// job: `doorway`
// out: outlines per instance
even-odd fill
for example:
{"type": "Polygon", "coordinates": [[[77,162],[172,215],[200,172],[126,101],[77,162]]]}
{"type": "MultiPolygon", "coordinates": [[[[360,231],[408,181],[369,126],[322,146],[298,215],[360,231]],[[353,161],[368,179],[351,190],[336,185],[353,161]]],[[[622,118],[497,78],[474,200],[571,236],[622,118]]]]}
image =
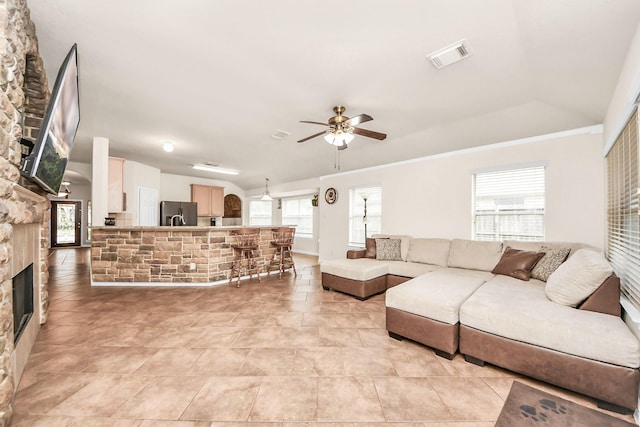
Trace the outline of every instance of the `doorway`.
{"type": "Polygon", "coordinates": [[[52,230],[51,243],[52,247],[81,246],[82,209],[80,201],[52,201],[52,212],[51,216],[52,224],[52,230]]]}

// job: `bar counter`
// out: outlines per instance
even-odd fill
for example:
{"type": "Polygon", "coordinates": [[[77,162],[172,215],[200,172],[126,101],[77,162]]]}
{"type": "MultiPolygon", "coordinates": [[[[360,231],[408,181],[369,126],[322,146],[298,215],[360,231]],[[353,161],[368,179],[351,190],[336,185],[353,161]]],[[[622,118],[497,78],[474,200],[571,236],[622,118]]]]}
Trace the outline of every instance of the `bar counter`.
{"type": "MultiPolygon", "coordinates": [[[[233,231],[248,227],[234,226],[215,226],[211,227],[193,226],[132,226],[128,227],[108,226],[92,227],[91,252],[91,273],[93,285],[125,284],[173,284],[200,285],[213,284],[228,280],[234,257],[234,252],[230,245],[237,241],[233,231]]],[[[275,251],[271,244],[273,226],[250,227],[259,229],[259,247],[254,256],[263,273],[267,272],[267,267],[275,251]]]]}

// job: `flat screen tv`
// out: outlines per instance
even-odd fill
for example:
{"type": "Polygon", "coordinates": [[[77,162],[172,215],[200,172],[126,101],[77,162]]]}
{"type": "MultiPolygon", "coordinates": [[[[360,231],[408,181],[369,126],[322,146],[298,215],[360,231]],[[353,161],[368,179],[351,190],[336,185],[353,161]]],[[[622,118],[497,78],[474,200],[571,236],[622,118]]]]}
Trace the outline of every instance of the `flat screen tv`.
{"type": "Polygon", "coordinates": [[[59,70],[38,136],[32,151],[23,161],[20,174],[34,181],[46,191],[54,194],[58,193],[63,177],[80,120],[77,57],[77,47],[75,43],[65,58],[59,70]]]}

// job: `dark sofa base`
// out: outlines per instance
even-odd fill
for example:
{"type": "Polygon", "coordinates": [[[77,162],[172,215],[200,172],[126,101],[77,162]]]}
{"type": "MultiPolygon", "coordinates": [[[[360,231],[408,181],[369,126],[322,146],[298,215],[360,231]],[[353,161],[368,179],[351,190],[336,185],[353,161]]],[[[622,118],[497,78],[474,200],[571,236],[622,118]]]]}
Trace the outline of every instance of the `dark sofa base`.
{"type": "Polygon", "coordinates": [[[396,275],[388,274],[386,277],[386,285],[387,289],[391,288],[412,279],[411,277],[400,276],[396,275]]]}
{"type": "Polygon", "coordinates": [[[334,290],[346,293],[362,300],[366,299],[374,295],[384,292],[386,289],[386,276],[381,276],[370,280],[362,281],[344,278],[327,273],[322,273],[322,285],[325,290],[334,290]]]}
{"type": "Polygon", "coordinates": [[[404,337],[435,349],[437,354],[448,359],[452,359],[458,348],[459,324],[452,325],[393,308],[386,307],[386,329],[393,338],[404,337]]]}
{"type": "MultiPolygon", "coordinates": [[[[600,401],[631,410],[636,409],[638,397],[638,388],[640,384],[640,370],[599,362],[512,340],[481,331],[464,325],[460,325],[459,349],[462,354],[470,356],[478,361],[482,361],[592,397],[600,401]]],[[[598,405],[606,409],[615,409],[615,407],[604,405],[598,405]]]]}

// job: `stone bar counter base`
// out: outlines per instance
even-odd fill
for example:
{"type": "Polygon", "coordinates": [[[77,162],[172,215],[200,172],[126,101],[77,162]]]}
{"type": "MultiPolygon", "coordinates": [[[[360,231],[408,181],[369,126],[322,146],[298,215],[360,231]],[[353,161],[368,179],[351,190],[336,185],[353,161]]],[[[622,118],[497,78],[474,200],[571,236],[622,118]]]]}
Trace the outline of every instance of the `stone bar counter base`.
{"type": "MultiPolygon", "coordinates": [[[[234,258],[234,252],[230,245],[236,242],[234,231],[242,227],[93,227],[92,232],[91,256],[92,281],[105,284],[109,282],[154,283],[208,283],[228,280],[234,258]]],[[[259,248],[254,255],[262,273],[266,273],[268,265],[275,251],[271,244],[273,227],[261,227],[259,248]]]]}

